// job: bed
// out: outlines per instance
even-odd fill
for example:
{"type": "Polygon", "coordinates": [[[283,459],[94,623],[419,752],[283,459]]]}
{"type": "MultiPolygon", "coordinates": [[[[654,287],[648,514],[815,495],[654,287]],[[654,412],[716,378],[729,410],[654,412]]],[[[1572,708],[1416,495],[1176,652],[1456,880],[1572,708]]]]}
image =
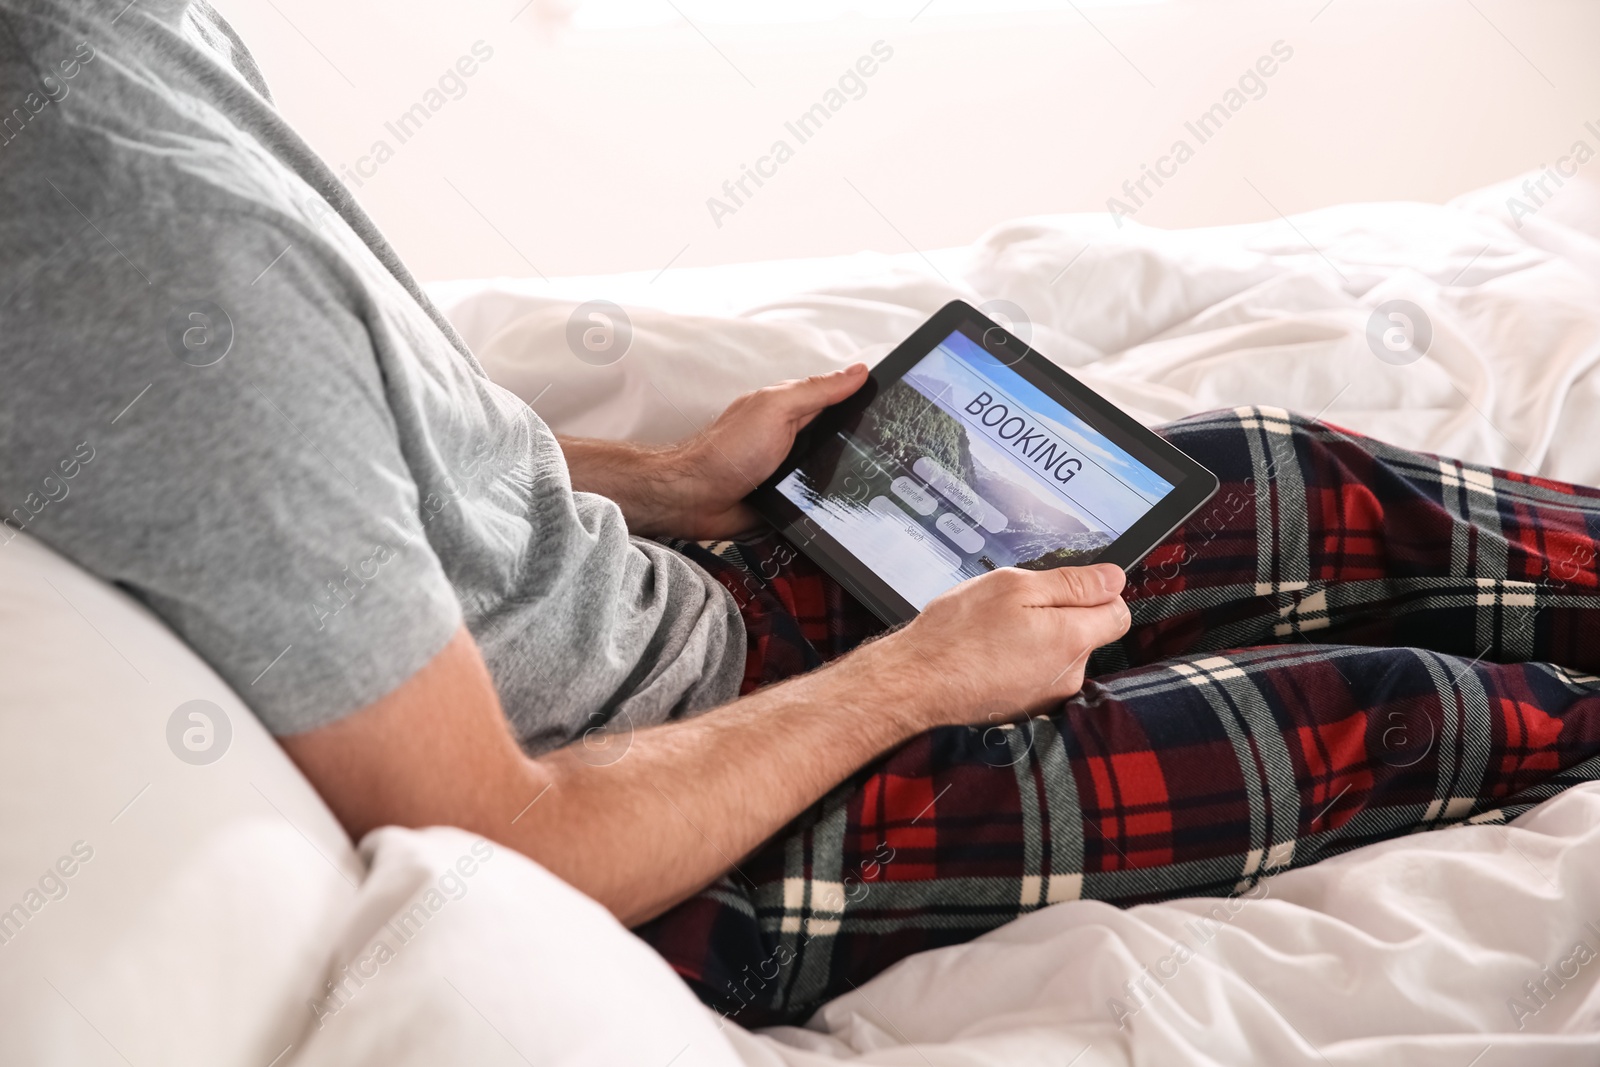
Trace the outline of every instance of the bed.
{"type": "Polygon", "coordinates": [[[525,397],[558,432],[659,441],[676,439],[712,418],[733,397],[772,379],[880,357],[947,300],[961,297],[1013,323],[1035,347],[1151,425],[1216,407],[1259,404],[1296,409],[1403,445],[1590,484],[1600,483],[1600,454],[1583,444],[1600,419],[1600,319],[1595,315],[1600,265],[1600,184],[1570,183],[1534,215],[1508,214],[1508,199],[1525,202],[1519,179],[1445,204],[1352,204],[1255,225],[1167,232],[1099,214],[1027,219],[1004,224],[966,248],[572,279],[506,279],[436,284],[430,288],[492,375],[525,397]],[[626,356],[601,367],[574,359],[566,339],[567,320],[579,303],[607,299],[627,308],[634,335],[626,356]],[[1433,337],[1423,358],[1395,365],[1374,357],[1367,330],[1376,308],[1408,300],[1427,316],[1433,337]]]}
{"type": "MultiPolygon", "coordinates": [[[[0,1062],[54,1064],[489,1064],[798,1065],[1422,1064],[1443,1067],[1596,1063],[1600,1039],[1600,787],[1576,787],[1509,825],[1492,819],[1367,848],[1266,880],[1252,895],[1116,909],[1089,901],[1049,906],[969,944],[915,956],[823,1008],[804,1026],[750,1033],[703,1010],[659,960],[605,913],[530,861],[451,829],[375,831],[356,846],[232,691],[138,605],[21,534],[0,546],[0,1004],[0,1062]],[[199,699],[229,733],[215,762],[184,761],[169,740],[176,712],[199,699]]],[[[1295,409],[1404,444],[1561,478],[1600,484],[1600,191],[1573,181],[1529,218],[1507,215],[1516,182],[1442,205],[1351,205],[1250,226],[1166,233],[1093,215],[1038,218],[1002,225],[968,248],[592,278],[448,282],[431,288],[490,371],[563,432],[662,441],[684,436],[748,387],[880,355],[943,302],[961,296],[1007,319],[1036,346],[1152,424],[1216,406],[1262,404],[1295,409]],[[623,306],[632,335],[625,355],[604,365],[576,358],[565,337],[575,307],[600,298],[623,306]],[[1387,362],[1375,354],[1390,321],[1373,313],[1393,300],[1420,308],[1433,338],[1422,358],[1387,362]]]]}

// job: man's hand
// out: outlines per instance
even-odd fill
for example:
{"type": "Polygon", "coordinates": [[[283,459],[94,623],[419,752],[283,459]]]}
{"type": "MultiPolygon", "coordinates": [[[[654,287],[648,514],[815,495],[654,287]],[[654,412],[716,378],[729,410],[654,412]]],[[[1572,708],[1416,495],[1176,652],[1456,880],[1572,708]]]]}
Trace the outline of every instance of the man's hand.
{"type": "Polygon", "coordinates": [[[1087,658],[1093,650],[1120,638],[1128,629],[1131,613],[1120,595],[1127,578],[1119,566],[1103,564],[1036,571],[1008,567],[965,581],[931,601],[911,624],[881,640],[874,654],[891,662],[890,671],[920,673],[932,684],[910,688],[897,714],[909,716],[908,729],[914,732],[940,725],[981,724],[983,720],[1013,719],[1051,706],[1081,690],[1087,658]]]}
{"type": "Polygon", "coordinates": [[[354,838],[382,824],[460,826],[524,853],[606,906],[630,926],[659,914],[720,876],[843,779],[877,755],[934,726],[963,723],[981,726],[1044,708],[1078,690],[1089,651],[1125,632],[1129,613],[1118,596],[1121,570],[1105,565],[1040,572],[1005,569],[972,580],[936,598],[914,622],[823,667],[696,717],[626,733],[618,757],[596,762],[581,742],[530,760],[518,750],[477,647],[465,629],[430,663],[393,693],[330,725],[280,741],[354,838]]]}
{"type": "Polygon", "coordinates": [[[760,518],[742,500],[775,470],[792,447],[796,434],[826,407],[850,397],[867,379],[867,366],[859,363],[832,373],[785,381],[739,397],[708,428],[676,445],[652,449],[623,443],[567,438],[560,439],[575,489],[605,495],[619,504],[632,532],[648,536],[669,535],[698,540],[729,539],[757,528],[760,518]]]}

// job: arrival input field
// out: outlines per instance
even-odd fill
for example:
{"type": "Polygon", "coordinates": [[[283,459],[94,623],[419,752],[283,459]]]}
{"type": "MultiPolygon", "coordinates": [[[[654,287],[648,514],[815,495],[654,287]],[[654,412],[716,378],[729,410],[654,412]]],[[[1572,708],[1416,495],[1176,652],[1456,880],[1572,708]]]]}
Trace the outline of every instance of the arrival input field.
{"type": "Polygon", "coordinates": [[[979,552],[985,545],[984,539],[979,533],[953,513],[946,512],[935,521],[935,526],[938,530],[969,555],[979,552]]]}

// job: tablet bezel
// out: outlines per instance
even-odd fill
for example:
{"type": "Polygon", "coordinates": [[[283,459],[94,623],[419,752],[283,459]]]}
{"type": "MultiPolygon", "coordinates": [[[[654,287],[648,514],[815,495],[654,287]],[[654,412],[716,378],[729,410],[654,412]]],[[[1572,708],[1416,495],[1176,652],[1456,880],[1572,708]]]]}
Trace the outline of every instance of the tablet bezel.
{"type": "Polygon", "coordinates": [[[848,399],[825,410],[799,434],[787,458],[747,499],[787,539],[889,625],[914,619],[919,611],[776,488],[821,441],[831,440],[839,430],[852,431],[877,393],[900,378],[952,333],[961,332],[1169,482],[1174,489],[1095,558],[1095,562],[1113,562],[1128,571],[1216,493],[1220,482],[1210,471],[1031,348],[1026,343],[964,301],[955,300],[946,305],[871,369],[868,381],[848,399]]]}

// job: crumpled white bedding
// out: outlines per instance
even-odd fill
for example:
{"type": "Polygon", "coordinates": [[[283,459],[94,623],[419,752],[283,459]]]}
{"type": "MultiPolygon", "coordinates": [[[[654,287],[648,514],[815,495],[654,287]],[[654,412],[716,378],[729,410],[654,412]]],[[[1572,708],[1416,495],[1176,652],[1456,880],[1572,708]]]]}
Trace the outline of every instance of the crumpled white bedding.
{"type": "MultiPolygon", "coordinates": [[[[775,379],[880,357],[937,307],[955,296],[995,309],[1045,353],[1152,425],[1218,406],[1267,404],[1296,409],[1396,443],[1559,478],[1600,485],[1600,188],[1574,182],[1520,226],[1506,214],[1517,180],[1442,205],[1349,205],[1262,224],[1177,232],[1113,225],[1102,215],[1030,219],[998,227],[970,249],[544,282],[449,283],[431,288],[490,370],[561,432],[667,441],[706,423],[734,396],[775,379]],[[604,367],[577,360],[564,340],[571,309],[592,298],[625,304],[634,333],[625,357],[604,367]],[[1402,367],[1378,360],[1366,339],[1373,308],[1397,298],[1422,307],[1434,334],[1425,357],[1402,367]]],[[[869,1063],[946,1065],[1257,1064],[1595,1064],[1600,1051],[1600,786],[1573,790],[1509,827],[1482,824],[1389,843],[1268,880],[1259,900],[1183,901],[1122,911],[1087,901],[1046,908],[968,945],[921,954],[822,1009],[807,1027],[725,1035],[749,1065],[869,1063]]]]}
{"type": "MultiPolygon", "coordinates": [[[[0,549],[0,1063],[289,1067],[466,1063],[798,1067],[846,1061],[889,1065],[1414,1064],[1460,1067],[1600,1063],[1600,785],[1571,790],[1508,827],[1485,823],[1387,843],[1273,878],[1254,901],[1183,901],[1119,911],[1089,901],[1054,905],[969,944],[915,956],[821,1010],[808,1026],[748,1034],[702,1010],[662,961],[597,906],[525,858],[448,829],[375,831],[355,850],[304,778],[225,684],[148,611],[23,534],[0,549]],[[226,730],[214,761],[197,763],[174,748],[173,717],[198,699],[226,730]]],[[[711,417],[731,395],[773,379],[882,353],[951,295],[1021,304],[1037,345],[1153,421],[1220,404],[1281,403],[1412,444],[1600,483],[1595,358],[1600,266],[1600,198],[1572,183],[1520,231],[1496,221],[1505,193],[1491,190],[1446,208],[1399,205],[1339,208],[1272,225],[1172,234],[1067,217],[1002,226],[973,249],[541,283],[451,283],[434,289],[492,368],[565,431],[671,439],[711,417]],[[1361,338],[1366,309],[1395,292],[1426,306],[1441,338],[1427,361],[1391,370],[1373,359],[1361,338]],[[592,368],[565,349],[565,321],[576,302],[599,296],[628,304],[638,335],[620,363],[592,368]]]]}
{"type": "Polygon", "coordinates": [[[1409,1067],[1507,1067],[1600,1063],[1600,786],[1583,786],[1546,803],[1513,824],[1460,827],[1383,843],[1266,880],[1250,895],[1229,901],[1194,899],[1120,910],[1095,902],[1071,902],[1032,913],[970,944],[917,955],[820,1010],[807,1029],[782,1028],[731,1039],[751,1067],[807,1067],[843,1059],[861,1063],[977,1067],[1109,1067],[1113,1065],[1405,1065],[1409,1067]]]}
{"type": "Polygon", "coordinates": [[[581,279],[444,283],[430,287],[492,375],[529,401],[558,432],[657,441],[675,440],[711,419],[735,395],[778,378],[880,357],[944,302],[957,296],[1017,319],[1036,347],[1151,425],[1220,406],[1256,403],[1290,408],[1407,446],[1590,484],[1600,484],[1600,451],[1592,439],[1600,411],[1600,188],[1573,180],[1532,217],[1510,221],[1505,205],[1517,182],[1466,196],[1449,205],[1350,204],[1262,224],[1166,232],[1096,214],[1030,219],[997,227],[971,248],[581,279]],[[606,367],[580,362],[566,344],[567,320],[579,302],[610,299],[626,307],[634,333],[626,355],[606,367]],[[1404,367],[1384,363],[1369,348],[1366,327],[1375,307],[1399,298],[1422,307],[1434,334],[1427,355],[1404,367]]]}
{"type": "Polygon", "coordinates": [[[1573,789],[1508,826],[1488,822],[1387,842],[1278,876],[1233,900],[1194,899],[1122,910],[1086,900],[1047,907],[969,944],[917,955],[823,1008],[806,1028],[775,1028],[752,1035],[699,1008],[659,959],[600,908],[525,859],[452,829],[378,831],[362,843],[371,866],[342,932],[333,970],[343,992],[296,1048],[295,1066],[526,1063],[675,1067],[819,1067],[840,1062],[917,1067],[1126,1067],[1137,1065],[1496,1067],[1595,1064],[1600,1052],[1600,793],[1600,785],[1573,789]],[[413,934],[404,916],[468,856],[487,859],[445,888],[439,909],[413,934]]]}

